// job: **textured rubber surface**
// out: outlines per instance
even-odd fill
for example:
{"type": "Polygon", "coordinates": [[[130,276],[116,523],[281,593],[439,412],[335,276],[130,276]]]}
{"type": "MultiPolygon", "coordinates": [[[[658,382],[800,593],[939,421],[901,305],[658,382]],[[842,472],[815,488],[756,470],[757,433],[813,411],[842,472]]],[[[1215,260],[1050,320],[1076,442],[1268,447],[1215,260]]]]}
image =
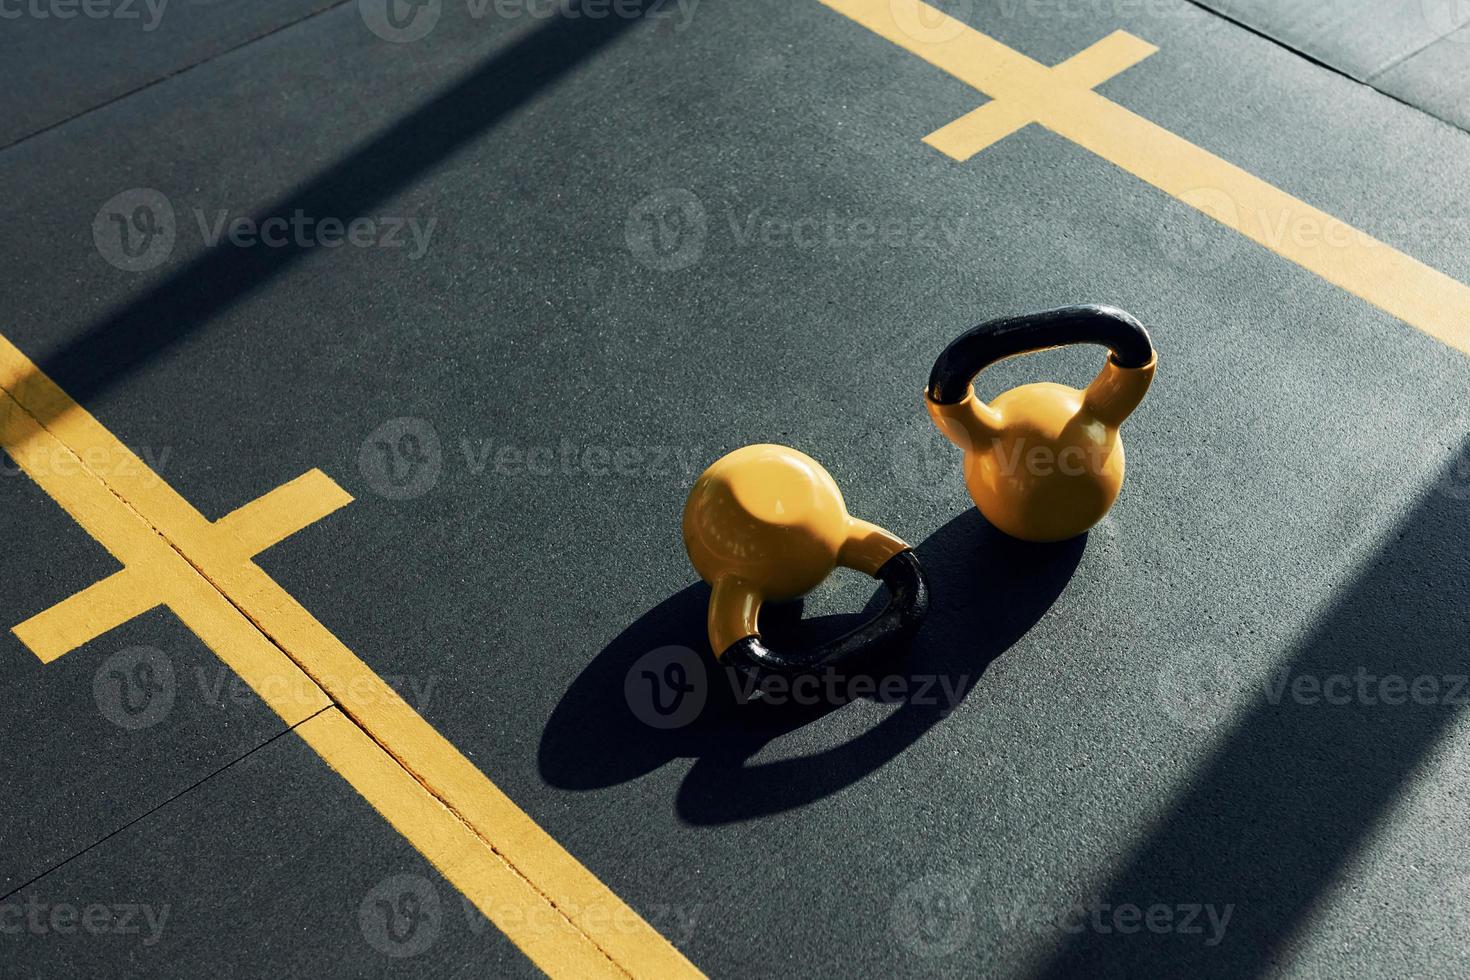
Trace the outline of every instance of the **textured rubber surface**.
{"type": "Polygon", "coordinates": [[[14,976],[381,976],[385,975],[526,977],[539,975],[517,950],[292,733],[261,746],[181,799],[129,825],[108,840],[0,902],[6,922],[7,974],[14,976]]]}
{"type": "Polygon", "coordinates": [[[1451,0],[1418,0],[1401,3],[1384,3],[1365,0],[1195,0],[1200,3],[1322,63],[1461,128],[1470,128],[1470,9],[1451,0]]]}
{"type": "Polygon", "coordinates": [[[87,4],[53,0],[16,0],[5,5],[0,36],[0,54],[11,82],[0,95],[0,148],[10,144],[276,31],[342,0],[252,0],[247,4],[213,0],[93,0],[87,4]]]}
{"type": "MultiPolygon", "coordinates": [[[[1339,977],[1466,973],[1464,842],[1467,720],[1443,678],[1462,672],[1470,557],[1469,360],[1034,125],[957,164],[920,140],[978,104],[976,93],[812,0],[706,0],[640,21],[475,18],[453,3],[423,40],[389,44],[346,4],[2,151],[0,331],[130,446],[170,450],[161,475],[211,519],[317,466],[357,499],[261,556],[260,565],[380,674],[421,692],[419,712],[597,875],[711,975],[1142,975],[1339,977]],[[846,686],[834,705],[733,717],[716,702],[679,727],[655,727],[627,683],[664,647],[702,650],[706,599],[679,542],[679,511],[692,479],[721,453],[753,441],[783,441],[828,462],[850,506],[914,543],[933,587],[930,615],[889,693],[846,686]],[[1125,429],[1129,478],[1111,515],[1082,541],[1036,548],[1001,539],[977,514],[921,400],[928,366],[959,330],[993,316],[1075,302],[1111,302],[1148,323],[1161,358],[1156,383],[1125,429]],[[155,267],[133,274],[93,222],[115,196],[143,187],[165,196],[176,216],[173,246],[155,267]],[[222,217],[373,218],[375,245],[204,245],[222,217]],[[1436,703],[1335,705],[1270,685],[1358,672],[1443,679],[1436,703]],[[1170,926],[1119,933],[1121,907],[1168,910],[1170,926]]],[[[1124,12],[975,3],[965,17],[1014,48],[1052,65],[1122,26],[1161,51],[1100,87],[1109,98],[1463,281],[1469,279],[1470,137],[1184,2],[1124,12]]],[[[115,902],[129,864],[258,847],[321,871],[256,878],[245,860],[209,862],[181,890],[168,939],[251,973],[304,973],[339,948],[345,975],[374,950],[351,924],[365,885],[398,871],[404,848],[351,793],[237,836],[235,814],[339,785],[309,754],[275,763],[290,734],[255,754],[261,783],[205,803],[212,779],[158,811],[192,839],[141,854],[121,834],[56,872],[70,901],[115,902]],[[233,888],[241,909],[274,910],[260,933],[220,930],[221,891],[233,888]],[[280,907],[316,909],[293,930],[280,907]]],[[[185,714],[125,743],[98,722],[91,682],[106,658],[136,642],[166,649],[183,673],[204,655],[162,615],[40,666],[9,632],[0,633],[0,673],[51,707],[7,732],[4,790],[25,812],[5,874],[36,874],[276,733],[262,708],[214,729],[185,714]],[[97,813],[47,836],[47,778],[97,813]]],[[[108,572],[108,558],[20,475],[4,481],[5,609],[16,623],[108,572]]],[[[0,936],[14,972],[43,976],[74,962],[151,976],[146,953],[66,952],[30,933],[0,936]]],[[[981,396],[1038,378],[1085,384],[1098,352],[1080,348],[1009,361],[985,371],[981,396]]],[[[430,975],[515,970],[488,938],[485,948],[444,941],[389,967],[430,975]]],[[[870,580],[842,576],[806,604],[810,630],[840,629],[875,591],[870,580]]]]}

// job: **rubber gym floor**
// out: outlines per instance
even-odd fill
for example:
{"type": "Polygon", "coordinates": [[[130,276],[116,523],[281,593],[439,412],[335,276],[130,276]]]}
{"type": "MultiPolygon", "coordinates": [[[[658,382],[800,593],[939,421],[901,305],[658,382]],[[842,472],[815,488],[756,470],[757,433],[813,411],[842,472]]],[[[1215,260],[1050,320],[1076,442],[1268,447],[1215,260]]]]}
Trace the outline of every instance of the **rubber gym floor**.
{"type": "MultiPolygon", "coordinates": [[[[1454,977],[1469,973],[1467,629],[1470,625],[1470,133],[1470,11],[1452,2],[1193,5],[1182,0],[493,0],[5,1],[0,44],[10,84],[0,91],[0,409],[5,587],[0,590],[0,975],[22,977],[557,976],[1454,977]],[[793,445],[830,469],[852,510],[914,544],[933,585],[932,611],[905,655],[797,706],[733,705],[703,633],[707,596],[680,542],[680,513],[693,478],[718,456],[756,441],[793,445]],[[1128,479],[1112,512],[1082,539],[1042,546],[1006,539],[978,514],[921,397],[931,363],[950,338],[989,317],[1080,302],[1117,304],[1145,322],[1160,354],[1153,390],[1125,425],[1128,479]]],[[[788,643],[836,633],[882,594],[868,578],[845,571],[770,625],[788,643]]],[[[1006,360],[978,379],[984,398],[1033,379],[1085,384],[1102,360],[1095,346],[1006,360]]]]}

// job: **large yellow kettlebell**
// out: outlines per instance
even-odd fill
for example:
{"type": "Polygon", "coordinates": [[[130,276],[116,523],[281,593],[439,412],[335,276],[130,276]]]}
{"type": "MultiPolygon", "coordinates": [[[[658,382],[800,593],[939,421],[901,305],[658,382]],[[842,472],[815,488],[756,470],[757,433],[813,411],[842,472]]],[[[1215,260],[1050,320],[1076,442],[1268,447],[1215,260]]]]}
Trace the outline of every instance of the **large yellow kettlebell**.
{"type": "Polygon", "coordinates": [[[926,394],[927,410],[943,434],[964,452],[965,481],[975,504],[993,525],[1013,537],[1038,542],[1063,540],[1084,533],[1106,514],[1120,492],[1126,466],[1118,428],[1142,400],[1154,375],[1157,358],[1147,330],[1130,314],[1108,305],[1082,305],[988,321],[962,334],[940,354],[931,373],[926,394]],[[988,404],[976,398],[971,382],[982,369],[1006,357],[1076,343],[1097,343],[1111,350],[1104,367],[1084,391],[1056,383],[1032,383],[1005,392],[988,404]]]}
{"type": "Polygon", "coordinates": [[[927,611],[928,589],[918,558],[905,542],[882,528],[849,515],[838,486],[828,472],[812,458],[789,447],[762,443],[737,449],[714,462],[695,480],[682,515],[685,546],[695,570],[712,588],[708,612],[708,637],[717,659],[758,680],[768,675],[803,673],[849,661],[915,630],[927,611]],[[811,650],[777,654],[763,644],[757,619],[763,601],[800,597],[823,581],[840,564],[881,579],[891,596],[886,608],[859,628],[811,650]]]}

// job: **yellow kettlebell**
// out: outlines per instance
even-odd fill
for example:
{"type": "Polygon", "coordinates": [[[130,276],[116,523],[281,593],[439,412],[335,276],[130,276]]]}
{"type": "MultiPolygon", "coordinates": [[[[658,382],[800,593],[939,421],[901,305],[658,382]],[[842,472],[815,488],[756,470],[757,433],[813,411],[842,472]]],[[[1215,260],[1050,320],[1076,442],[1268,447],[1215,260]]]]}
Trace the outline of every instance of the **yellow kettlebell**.
{"type": "Polygon", "coordinates": [[[757,680],[772,674],[798,674],[852,660],[915,630],[928,609],[928,586],[916,555],[904,541],[880,527],[849,515],[839,488],[829,473],[811,457],[784,445],[760,444],[740,448],[715,461],[696,479],[683,511],[683,537],[694,570],[712,587],[708,611],[708,639],[718,660],[757,680]],[[891,594],[886,608],[860,627],[814,649],[787,653],[772,652],[762,641],[757,619],[763,601],[795,599],[821,583],[839,564],[882,579],[891,594]]]}
{"type": "Polygon", "coordinates": [[[988,321],[962,334],[941,353],[932,370],[926,394],[928,412],[942,433],[964,452],[965,481],[976,506],[993,525],[1015,538],[1040,542],[1065,540],[1085,532],[1104,516],[1118,496],[1124,479],[1125,459],[1118,428],[1142,400],[1155,373],[1157,357],[1147,330],[1132,315],[1108,305],[1082,305],[988,321]],[[1094,343],[1110,348],[1105,366],[1084,391],[1050,382],[1027,384],[1005,392],[988,405],[975,397],[972,379],[988,365],[1015,355],[1076,343],[1094,343]]]}

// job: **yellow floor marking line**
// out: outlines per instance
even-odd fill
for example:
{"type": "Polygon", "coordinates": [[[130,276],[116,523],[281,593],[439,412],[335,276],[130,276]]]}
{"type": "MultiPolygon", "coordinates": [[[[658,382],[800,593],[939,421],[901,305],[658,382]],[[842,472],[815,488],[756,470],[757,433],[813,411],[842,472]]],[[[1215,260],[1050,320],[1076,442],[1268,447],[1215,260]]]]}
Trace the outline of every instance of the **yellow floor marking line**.
{"type": "MultiPolygon", "coordinates": [[[[965,161],[993,143],[1038,120],[1029,114],[1023,104],[1017,101],[993,100],[924,137],[923,142],[958,161],[965,161]]],[[[1120,29],[1057,65],[1052,72],[1068,84],[1090,90],[1158,51],[1156,47],[1120,29]]]]}
{"type": "Polygon", "coordinates": [[[15,627],[15,634],[44,661],[49,662],[142,611],[165,604],[292,726],[330,705],[337,707],[302,726],[302,737],[542,969],[551,975],[701,976],[688,960],[553,839],[252,560],[260,551],[352,501],[326,474],[314,470],[211,523],[4,338],[0,336],[0,443],[30,477],[120,561],[124,569],[15,627]]]}
{"type": "Polygon", "coordinates": [[[511,937],[528,957],[552,975],[580,978],[626,976],[587,936],[546,902],[544,896],[491,849],[461,820],[390,757],[361,729],[334,707],[298,726],[297,733],[375,808],[503,933],[511,937]]]}
{"type": "Polygon", "coordinates": [[[353,498],[320,470],[312,470],[241,507],[215,522],[215,526],[241,543],[241,557],[251,558],[291,535],[352,502],[353,498]]]}
{"type": "Polygon", "coordinates": [[[1156,49],[1131,35],[1125,44],[1115,34],[1075,57],[1089,56],[1082,66],[1049,68],[919,0],[820,0],[827,6],[989,96],[993,101],[930,135],[926,141],[958,161],[964,159],[1033,120],[1318,276],[1464,353],[1470,353],[1470,288],[1284,192],[1091,90],[1099,74],[1137,62],[1156,49]]]}
{"type": "Polygon", "coordinates": [[[155,530],[83,466],[80,459],[37,422],[36,417],[0,385],[0,445],[34,481],[125,566],[124,570],[14,629],[17,637],[47,663],[89,639],[93,628],[115,626],[122,611],[145,611],[163,603],[218,653],[288,724],[294,725],[331,704],[328,698],[293,661],[242,616],[155,530]],[[139,591],[120,596],[121,589],[132,587],[139,591]]]}
{"type": "Polygon", "coordinates": [[[154,608],[161,601],[157,590],[150,588],[152,574],[144,565],[134,564],[98,582],[15,627],[13,632],[44,663],[50,663],[60,656],[154,608]]]}

